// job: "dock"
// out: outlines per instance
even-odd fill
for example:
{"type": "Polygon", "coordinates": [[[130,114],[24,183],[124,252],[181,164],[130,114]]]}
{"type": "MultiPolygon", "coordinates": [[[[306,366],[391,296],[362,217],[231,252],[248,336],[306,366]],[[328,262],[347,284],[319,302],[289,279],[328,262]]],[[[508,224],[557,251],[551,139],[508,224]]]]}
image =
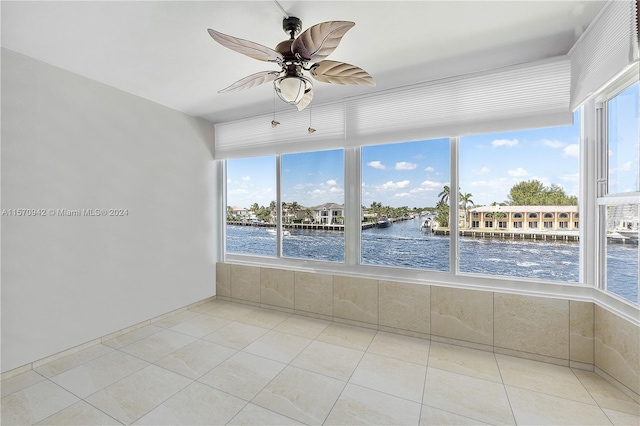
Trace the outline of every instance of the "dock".
{"type": "MultiPolygon", "coordinates": [[[[478,238],[487,238],[519,240],[557,241],[570,241],[575,242],[579,241],[579,234],[576,232],[548,231],[529,232],[507,231],[473,230],[466,229],[458,231],[460,236],[478,238]]],[[[432,231],[433,235],[448,236],[451,231],[447,228],[440,228],[432,231]]]]}

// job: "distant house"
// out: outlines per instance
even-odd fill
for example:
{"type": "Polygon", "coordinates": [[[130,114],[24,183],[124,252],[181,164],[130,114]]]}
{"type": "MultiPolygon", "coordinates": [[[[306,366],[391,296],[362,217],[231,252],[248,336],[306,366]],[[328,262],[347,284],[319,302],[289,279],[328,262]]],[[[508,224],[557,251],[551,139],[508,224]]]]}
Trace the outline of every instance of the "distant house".
{"type": "Polygon", "coordinates": [[[310,207],[310,208],[314,213],[315,223],[326,224],[342,224],[344,216],[344,204],[326,203],[321,205],[310,207]]]}
{"type": "Polygon", "coordinates": [[[231,206],[230,209],[231,214],[236,216],[243,217],[249,217],[249,213],[250,213],[249,209],[235,206],[231,206]]]}
{"type": "Polygon", "coordinates": [[[578,206],[485,206],[468,209],[468,222],[464,226],[472,229],[491,230],[522,231],[538,231],[559,230],[566,231],[579,229],[579,213],[578,206]]]}

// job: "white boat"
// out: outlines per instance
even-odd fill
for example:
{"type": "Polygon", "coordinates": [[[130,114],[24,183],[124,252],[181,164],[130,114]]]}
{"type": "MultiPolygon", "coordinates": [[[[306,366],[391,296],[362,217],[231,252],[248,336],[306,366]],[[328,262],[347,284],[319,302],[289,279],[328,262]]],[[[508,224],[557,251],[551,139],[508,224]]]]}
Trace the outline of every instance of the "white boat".
{"type": "MultiPolygon", "coordinates": [[[[266,228],[266,231],[271,234],[275,235],[277,234],[277,230],[274,228],[266,228]]],[[[286,237],[287,236],[291,236],[291,235],[290,231],[286,230],[284,230],[282,234],[282,235],[286,237]]]]}

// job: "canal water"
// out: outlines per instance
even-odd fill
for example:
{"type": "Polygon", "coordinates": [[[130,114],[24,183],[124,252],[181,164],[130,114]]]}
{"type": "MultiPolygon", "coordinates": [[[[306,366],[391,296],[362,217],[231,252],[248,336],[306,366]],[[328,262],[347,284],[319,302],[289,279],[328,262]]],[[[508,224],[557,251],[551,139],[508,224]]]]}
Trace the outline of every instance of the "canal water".
{"type": "MultiPolygon", "coordinates": [[[[579,243],[557,241],[506,240],[485,238],[459,237],[460,271],[464,273],[496,275],[560,281],[574,283],[579,282],[579,243]]],[[[362,263],[367,264],[442,271],[449,271],[449,237],[433,235],[419,230],[420,219],[396,222],[388,228],[362,230],[362,263]]],[[[344,258],[344,233],[339,231],[290,230],[290,234],[283,238],[283,255],[289,257],[342,262],[344,258]]],[[[631,301],[638,302],[638,245],[610,244],[608,248],[608,283],[611,291],[631,301]]],[[[243,226],[227,226],[227,252],[270,256],[276,256],[276,242],[274,228],[243,226]]]]}

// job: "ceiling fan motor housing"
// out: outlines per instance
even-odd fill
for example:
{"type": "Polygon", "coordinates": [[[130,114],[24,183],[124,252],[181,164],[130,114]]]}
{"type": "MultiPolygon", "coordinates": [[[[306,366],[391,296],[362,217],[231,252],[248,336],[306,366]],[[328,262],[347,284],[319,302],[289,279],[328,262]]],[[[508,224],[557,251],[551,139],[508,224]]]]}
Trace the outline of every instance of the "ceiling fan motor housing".
{"type": "Polygon", "coordinates": [[[292,16],[287,18],[283,19],[283,29],[286,33],[290,35],[291,39],[294,39],[301,30],[302,28],[302,23],[300,19],[292,16]]]}

